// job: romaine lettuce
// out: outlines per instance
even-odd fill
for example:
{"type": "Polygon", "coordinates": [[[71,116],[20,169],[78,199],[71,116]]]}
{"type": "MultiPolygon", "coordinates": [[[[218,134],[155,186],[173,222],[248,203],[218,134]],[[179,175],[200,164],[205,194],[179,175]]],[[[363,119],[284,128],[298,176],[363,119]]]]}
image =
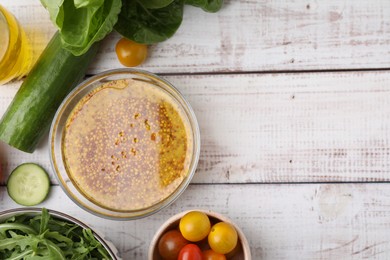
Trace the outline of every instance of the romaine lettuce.
{"type": "Polygon", "coordinates": [[[58,28],[61,36],[62,46],[76,56],[81,55],[87,51],[93,43],[101,40],[114,28],[124,37],[139,43],[148,44],[154,44],[165,40],[171,37],[177,30],[180,26],[183,18],[183,8],[184,4],[192,5],[203,9],[208,12],[215,12],[219,10],[223,4],[223,0],[41,0],[42,5],[49,11],[51,20],[58,28]]]}
{"type": "Polygon", "coordinates": [[[49,11],[51,20],[57,27],[60,33],[63,47],[71,52],[76,56],[79,56],[85,53],[93,43],[99,41],[112,31],[113,27],[116,23],[121,9],[122,0],[41,0],[42,5],[49,11]]]}

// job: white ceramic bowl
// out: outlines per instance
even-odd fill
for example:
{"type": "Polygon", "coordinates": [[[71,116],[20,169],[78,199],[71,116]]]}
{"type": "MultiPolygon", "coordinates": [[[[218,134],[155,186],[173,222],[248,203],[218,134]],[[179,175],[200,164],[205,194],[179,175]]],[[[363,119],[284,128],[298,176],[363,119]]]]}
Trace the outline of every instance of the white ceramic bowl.
{"type": "MultiPolygon", "coordinates": [[[[75,218],[64,213],[53,210],[48,210],[49,214],[54,217],[58,219],[64,220],[75,224],[85,229],[91,229],[95,237],[103,246],[107,251],[113,260],[123,260],[119,255],[119,253],[115,246],[102,235],[98,233],[92,228],[86,224],[80,221],[75,218]]],[[[0,212],[0,222],[13,216],[18,215],[25,214],[33,216],[40,214],[42,212],[42,208],[24,207],[26,208],[19,208],[7,210],[0,212]]]]}
{"type": "Polygon", "coordinates": [[[251,254],[249,244],[243,232],[235,223],[225,216],[219,213],[210,210],[200,209],[193,209],[186,211],[182,212],[175,215],[170,218],[158,229],[153,238],[150,245],[148,255],[148,260],[161,260],[158,251],[158,243],[161,236],[166,232],[173,229],[177,228],[182,217],[189,212],[194,211],[199,211],[204,213],[208,215],[212,223],[221,222],[221,221],[229,223],[234,226],[238,234],[238,238],[239,248],[237,252],[228,260],[251,260],[251,254]]]}

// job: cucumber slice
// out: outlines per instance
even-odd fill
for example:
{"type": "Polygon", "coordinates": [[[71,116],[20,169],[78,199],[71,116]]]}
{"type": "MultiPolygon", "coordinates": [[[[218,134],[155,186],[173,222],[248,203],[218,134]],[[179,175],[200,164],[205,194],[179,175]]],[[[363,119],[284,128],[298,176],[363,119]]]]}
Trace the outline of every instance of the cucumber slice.
{"type": "Polygon", "coordinates": [[[50,181],[49,177],[47,173],[43,168],[36,164],[32,163],[26,163],[22,164],[13,170],[7,181],[7,188],[9,196],[17,203],[21,205],[28,206],[33,206],[38,204],[42,202],[47,196],[49,192],[50,188],[50,181]]]}

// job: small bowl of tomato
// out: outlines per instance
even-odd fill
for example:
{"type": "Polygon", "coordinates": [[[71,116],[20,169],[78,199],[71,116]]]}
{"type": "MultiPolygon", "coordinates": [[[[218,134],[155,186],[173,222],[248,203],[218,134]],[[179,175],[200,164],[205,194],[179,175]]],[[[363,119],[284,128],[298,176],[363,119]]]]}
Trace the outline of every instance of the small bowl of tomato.
{"type": "Polygon", "coordinates": [[[190,259],[197,260],[252,260],[249,244],[244,234],[240,228],[228,218],[219,213],[208,210],[200,209],[195,209],[182,212],[171,217],[158,229],[150,244],[148,260],[186,260],[190,259]]]}

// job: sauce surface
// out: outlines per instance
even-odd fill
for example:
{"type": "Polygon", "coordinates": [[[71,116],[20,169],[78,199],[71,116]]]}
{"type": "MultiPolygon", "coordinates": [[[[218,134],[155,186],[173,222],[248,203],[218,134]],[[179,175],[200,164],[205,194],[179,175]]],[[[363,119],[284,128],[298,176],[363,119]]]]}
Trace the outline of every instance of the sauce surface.
{"type": "Polygon", "coordinates": [[[174,192],[188,174],[193,150],[193,143],[190,124],[180,104],[161,88],[147,82],[129,79],[123,79],[106,83],[92,91],[81,100],[73,110],[67,120],[62,142],[63,155],[68,174],[79,191],[90,200],[103,207],[121,211],[130,211],[149,207],[166,198],[174,192]]]}

